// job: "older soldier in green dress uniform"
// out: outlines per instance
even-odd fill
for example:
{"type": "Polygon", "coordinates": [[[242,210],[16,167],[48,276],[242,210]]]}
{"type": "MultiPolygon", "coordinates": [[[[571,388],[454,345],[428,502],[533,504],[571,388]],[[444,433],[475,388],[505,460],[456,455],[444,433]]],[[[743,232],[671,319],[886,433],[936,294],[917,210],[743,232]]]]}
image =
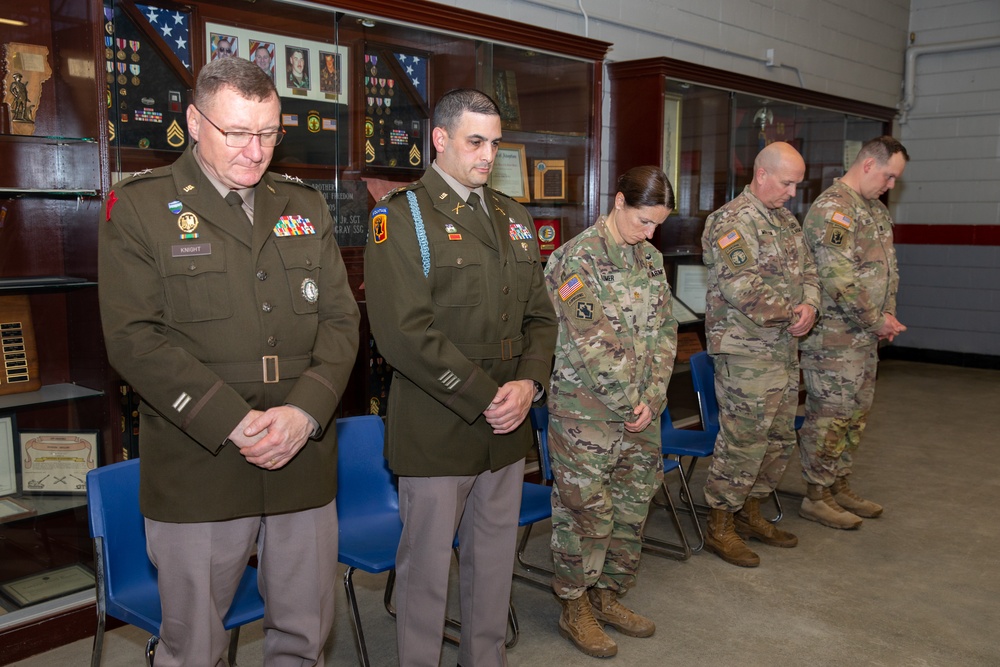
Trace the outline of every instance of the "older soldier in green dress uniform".
{"type": "Polygon", "coordinates": [[[804,235],[815,256],[822,286],[821,317],[816,327],[802,343],[801,364],[807,392],[805,422],[799,434],[800,453],[807,490],[799,515],[830,527],[844,529],[858,528],[864,518],[879,517],[883,507],[856,494],[847,483],[852,464],[874,397],[879,340],[890,340],[907,329],[895,318],[898,274],[893,241],[891,216],[879,197],[892,188],[902,174],[909,157],[903,145],[893,138],[885,135],[866,142],[849,170],[815,200],[803,224],[804,235]]]}
{"type": "Polygon", "coordinates": [[[222,622],[251,553],[258,555],[260,588],[265,601],[264,664],[279,666],[324,664],[323,649],[333,623],[338,535],[336,504],[337,431],[329,426],[357,356],[359,315],[335,239],[333,221],[322,195],[288,177],[280,178],[265,172],[281,135],[279,99],[270,77],[247,59],[223,58],[202,67],[186,121],[195,144],[172,165],[135,174],[114,186],[100,227],[99,294],[109,361],[140,394],[140,508],[146,519],[147,550],[157,568],[163,617],[156,666],[223,665],[228,636],[222,622]]]}
{"type": "Polygon", "coordinates": [[[805,161],[788,143],[777,142],[766,146],[755,159],[753,179],[740,195],[709,216],[702,239],[704,262],[708,268],[706,323],[708,350],[713,357],[720,414],[720,429],[704,492],[711,511],[705,547],[730,563],[746,567],[759,566],[759,557],[741,540],[741,534],[778,547],[795,547],[798,538],[761,518],[759,502],[777,487],[795,443],[794,421],[799,383],[798,337],[805,335],[814,324],[820,300],[817,269],[794,216],[784,207],[805,175],[805,161]]]}
{"type": "Polygon", "coordinates": [[[634,167],[619,178],[613,211],[551,254],[546,267],[546,281],[560,324],[549,399],[549,444],[554,478],[552,546],[555,570],[553,587],[563,606],[559,622],[561,632],[586,654],[605,658],[617,654],[617,645],[600,627],[605,623],[630,636],[650,637],[656,625],[623,605],[618,600],[635,582],[641,551],[641,533],[650,502],[662,480],[660,416],[666,404],[666,391],[675,358],[677,324],[671,313],[671,293],[665,277],[661,253],[647,241],[674,207],[673,191],[665,174],[658,167],[634,167]]]}
{"type": "Polygon", "coordinates": [[[525,419],[532,402],[543,395],[541,383],[548,378],[556,332],[555,316],[544,285],[533,221],[521,205],[486,186],[501,137],[500,113],[492,99],[477,90],[454,90],[435,105],[432,136],[437,158],[419,181],[386,195],[372,212],[372,229],[365,255],[365,286],[371,327],[381,353],[395,369],[389,395],[385,456],[399,479],[400,511],[404,526],[397,557],[397,640],[400,666],[437,667],[440,661],[452,544],[457,530],[460,546],[461,634],[458,661],[468,667],[506,666],[504,641],[525,456],[534,443],[530,423],[525,419]]]}

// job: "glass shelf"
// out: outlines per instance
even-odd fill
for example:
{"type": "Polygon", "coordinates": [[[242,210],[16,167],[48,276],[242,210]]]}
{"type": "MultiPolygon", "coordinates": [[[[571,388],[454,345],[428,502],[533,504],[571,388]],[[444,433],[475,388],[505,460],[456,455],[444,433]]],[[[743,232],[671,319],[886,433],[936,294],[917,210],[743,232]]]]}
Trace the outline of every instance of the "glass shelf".
{"type": "Polygon", "coordinates": [[[0,134],[0,142],[35,143],[50,145],[59,145],[84,144],[88,143],[92,144],[97,143],[96,138],[82,137],[37,136],[33,135],[0,134]]]}
{"type": "Polygon", "coordinates": [[[92,197],[98,196],[98,191],[91,189],[52,189],[18,188],[0,187],[0,195],[9,195],[13,198],[28,197],[59,198],[69,198],[92,197]]]}
{"type": "Polygon", "coordinates": [[[0,278],[0,292],[36,293],[43,292],[49,292],[96,286],[96,282],[84,278],[69,276],[29,276],[31,277],[0,278]]]}
{"type": "Polygon", "coordinates": [[[61,384],[45,385],[36,391],[11,394],[0,396],[0,411],[24,406],[75,400],[87,398],[103,396],[105,392],[70,383],[59,383],[61,384]]]}

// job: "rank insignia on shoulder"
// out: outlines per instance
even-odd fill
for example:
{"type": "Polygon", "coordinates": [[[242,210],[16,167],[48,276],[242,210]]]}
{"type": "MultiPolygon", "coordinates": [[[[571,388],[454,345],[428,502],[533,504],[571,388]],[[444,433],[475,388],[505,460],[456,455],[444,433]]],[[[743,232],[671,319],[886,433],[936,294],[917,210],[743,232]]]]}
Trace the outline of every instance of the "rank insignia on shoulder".
{"type": "Polygon", "coordinates": [[[740,234],[734,229],[729,232],[718,239],[718,244],[721,249],[725,249],[730,245],[740,240],[741,238],[740,234]]]}
{"type": "Polygon", "coordinates": [[[568,299],[583,288],[583,283],[578,275],[574,274],[559,287],[558,291],[560,298],[564,301],[568,300],[568,299]]]}
{"type": "Polygon", "coordinates": [[[836,211],[831,217],[831,222],[833,222],[840,225],[846,229],[849,229],[852,223],[852,218],[846,215],[839,211],[836,211]]]}
{"type": "Polygon", "coordinates": [[[378,207],[373,210],[371,215],[372,229],[372,238],[376,244],[383,243],[387,238],[387,208],[383,207],[378,207]]]}
{"type": "Polygon", "coordinates": [[[533,238],[532,232],[524,225],[520,223],[511,223],[509,226],[509,233],[511,240],[529,240],[533,238]]]}
{"type": "Polygon", "coordinates": [[[294,182],[300,184],[304,184],[301,178],[294,176],[285,173],[280,176],[287,181],[294,182]]]}
{"type": "Polygon", "coordinates": [[[311,235],[316,233],[315,228],[308,218],[296,215],[297,216],[281,216],[275,225],[273,231],[276,236],[281,237],[311,235]]]}

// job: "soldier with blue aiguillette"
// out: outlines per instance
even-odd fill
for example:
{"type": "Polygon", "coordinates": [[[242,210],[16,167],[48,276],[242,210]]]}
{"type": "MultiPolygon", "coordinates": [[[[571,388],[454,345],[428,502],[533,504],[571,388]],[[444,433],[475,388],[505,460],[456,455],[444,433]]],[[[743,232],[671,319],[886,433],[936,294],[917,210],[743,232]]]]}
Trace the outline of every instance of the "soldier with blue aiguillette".
{"type": "Polygon", "coordinates": [[[863,519],[881,516],[883,507],[854,493],[847,481],[874,397],[879,340],[890,341],[907,329],[895,318],[898,275],[892,232],[892,218],[879,197],[894,187],[909,158],[904,146],[891,136],[881,136],[864,143],[848,172],[823,192],[812,205],[803,225],[805,237],[814,253],[822,286],[821,319],[814,329],[802,342],[801,364],[807,392],[805,421],[799,435],[800,454],[807,491],[799,515],[832,528],[851,529],[859,527],[863,519]]]}
{"type": "Polygon", "coordinates": [[[323,196],[295,179],[266,172],[281,136],[280,100],[271,77],[245,58],[220,58],[201,68],[186,119],[194,144],[171,165],[138,173],[119,182],[109,196],[99,229],[99,297],[110,363],[140,395],[140,508],[145,518],[147,552],[157,569],[162,617],[156,667],[222,665],[229,635],[222,623],[251,554],[258,555],[258,580],[265,605],[263,663],[269,665],[324,665],[324,648],[333,623],[338,545],[336,494],[337,438],[332,421],[357,355],[359,314],[335,238],[333,221],[323,196]]]}
{"type": "Polygon", "coordinates": [[[805,163],[797,151],[784,141],[767,145],[755,159],[753,179],[740,195],[709,216],[702,239],[703,259],[708,268],[706,327],[708,350],[713,358],[721,427],[704,489],[710,513],[705,547],[732,564],[750,568],[759,565],[759,558],[740,537],[752,537],[769,545],[787,548],[797,546],[797,537],[774,526],[760,515],[760,501],[773,492],[781,478],[796,441],[794,426],[799,384],[798,339],[813,327],[820,302],[819,281],[813,256],[792,213],[784,207],[805,175],[805,163]]]}
{"type": "Polygon", "coordinates": [[[370,237],[365,252],[365,287],[372,332],[381,352],[394,371],[389,393],[385,455],[392,470],[399,476],[399,502],[403,528],[397,558],[397,638],[400,667],[437,667],[440,660],[453,541],[457,533],[460,545],[461,633],[458,662],[469,667],[501,667],[507,663],[504,644],[525,456],[534,441],[527,415],[533,400],[541,399],[550,368],[556,332],[555,315],[544,286],[539,250],[530,215],[520,204],[487,186],[502,135],[499,111],[493,100],[478,90],[454,90],[444,95],[434,108],[432,138],[437,157],[419,181],[387,194],[372,212],[370,237]]]}

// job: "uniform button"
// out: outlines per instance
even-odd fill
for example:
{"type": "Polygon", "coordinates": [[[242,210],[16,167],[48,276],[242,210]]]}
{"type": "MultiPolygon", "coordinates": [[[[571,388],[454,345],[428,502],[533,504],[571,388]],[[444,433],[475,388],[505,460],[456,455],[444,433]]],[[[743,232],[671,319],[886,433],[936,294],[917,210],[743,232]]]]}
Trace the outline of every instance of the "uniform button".
{"type": "Polygon", "coordinates": [[[460,257],[458,258],[457,258],[456,262],[458,265],[462,265],[464,260],[460,257]]]}
{"type": "Polygon", "coordinates": [[[267,340],[267,345],[271,347],[275,347],[277,345],[277,341],[276,337],[272,336],[269,336],[267,340]]]}
{"type": "Polygon", "coordinates": [[[312,264],[311,260],[307,258],[305,261],[306,266],[311,266],[312,264]]]}
{"type": "Polygon", "coordinates": [[[501,316],[501,320],[505,322],[506,322],[509,320],[509,316],[507,313],[503,313],[501,316]]]}
{"type": "Polygon", "coordinates": [[[266,271],[262,270],[258,270],[256,274],[257,279],[261,281],[263,281],[267,279],[268,275],[266,271]]]}
{"type": "Polygon", "coordinates": [[[502,289],[503,294],[509,294],[510,290],[509,286],[505,285],[502,289]]]}
{"type": "Polygon", "coordinates": [[[273,308],[271,304],[269,302],[265,302],[262,304],[262,308],[263,312],[267,313],[271,312],[273,308]]]}

